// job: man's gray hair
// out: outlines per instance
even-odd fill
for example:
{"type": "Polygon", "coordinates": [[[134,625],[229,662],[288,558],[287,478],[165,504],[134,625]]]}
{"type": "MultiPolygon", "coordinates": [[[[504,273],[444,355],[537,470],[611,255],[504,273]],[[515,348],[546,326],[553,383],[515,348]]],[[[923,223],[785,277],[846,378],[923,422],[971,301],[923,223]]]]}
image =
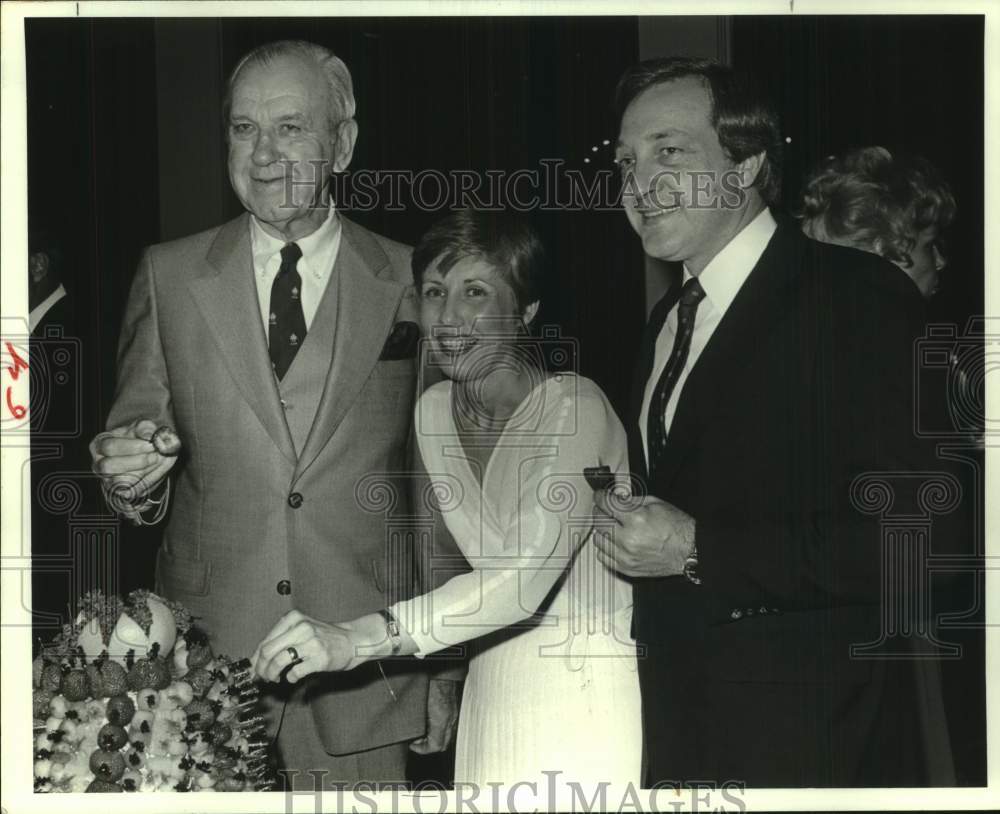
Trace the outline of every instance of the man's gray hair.
{"type": "Polygon", "coordinates": [[[240,73],[247,65],[267,64],[281,57],[298,57],[313,62],[322,73],[327,83],[331,101],[330,122],[331,132],[341,121],[354,118],[356,106],[351,75],[345,63],[330,50],[317,44],[301,40],[281,40],[258,46],[246,54],[237,64],[229,76],[223,103],[223,114],[224,126],[228,127],[233,88],[240,73]]]}

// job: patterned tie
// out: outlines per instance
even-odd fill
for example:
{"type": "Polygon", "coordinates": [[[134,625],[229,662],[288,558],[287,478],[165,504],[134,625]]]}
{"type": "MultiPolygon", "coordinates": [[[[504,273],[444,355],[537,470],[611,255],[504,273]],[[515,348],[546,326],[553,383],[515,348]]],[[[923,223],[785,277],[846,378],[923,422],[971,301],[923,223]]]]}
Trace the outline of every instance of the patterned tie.
{"type": "Polygon", "coordinates": [[[270,357],[275,374],[280,382],[291,365],[306,336],[306,326],[301,303],[301,278],[296,268],[297,262],[302,253],[296,243],[288,243],[281,250],[282,262],[271,289],[268,337],[270,357]]]}
{"type": "Polygon", "coordinates": [[[668,402],[686,362],[689,352],[698,304],[706,294],[695,276],[683,285],[679,301],[677,316],[678,320],[677,331],[672,351],[658,381],[650,402],[647,425],[649,473],[652,478],[655,466],[665,448],[667,440],[667,432],[665,416],[668,402]]]}

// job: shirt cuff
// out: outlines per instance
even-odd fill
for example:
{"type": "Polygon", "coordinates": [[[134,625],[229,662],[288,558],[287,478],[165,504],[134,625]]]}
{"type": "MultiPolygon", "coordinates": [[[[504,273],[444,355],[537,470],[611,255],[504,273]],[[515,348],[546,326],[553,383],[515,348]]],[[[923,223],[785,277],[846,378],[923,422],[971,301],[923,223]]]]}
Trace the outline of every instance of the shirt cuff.
{"type": "Polygon", "coordinates": [[[424,618],[421,610],[426,600],[426,596],[417,596],[407,600],[400,601],[391,605],[388,609],[397,620],[401,629],[407,633],[417,646],[417,650],[412,654],[417,658],[422,659],[448,645],[436,642],[432,634],[433,626],[432,621],[424,618]],[[425,634],[421,631],[430,631],[425,634]]]}

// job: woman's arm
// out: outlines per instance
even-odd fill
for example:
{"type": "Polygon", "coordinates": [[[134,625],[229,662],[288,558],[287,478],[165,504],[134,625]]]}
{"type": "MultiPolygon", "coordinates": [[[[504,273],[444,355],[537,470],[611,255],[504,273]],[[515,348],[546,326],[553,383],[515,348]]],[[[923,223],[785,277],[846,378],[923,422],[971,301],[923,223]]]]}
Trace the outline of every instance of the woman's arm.
{"type": "Polygon", "coordinates": [[[390,609],[417,646],[418,658],[524,621],[535,613],[570,565],[592,530],[592,491],[583,475],[584,468],[610,462],[616,470],[625,465],[624,430],[603,395],[589,380],[580,379],[579,398],[560,397],[546,407],[552,411],[539,430],[544,442],[536,447],[535,458],[522,461],[518,471],[517,504],[519,508],[505,532],[501,553],[484,556],[477,542],[459,541],[473,571],[454,577],[431,592],[394,604],[390,609]]]}
{"type": "MultiPolygon", "coordinates": [[[[396,625],[391,636],[385,616],[375,612],[344,623],[327,623],[293,610],[283,616],[257,648],[252,659],[257,673],[267,681],[277,681],[287,669],[286,679],[291,683],[313,672],[350,670],[369,660],[398,655],[423,655],[478,637],[526,619],[534,613],[569,564],[576,546],[569,542],[562,544],[564,518],[540,505],[535,493],[554,469],[553,462],[567,463],[563,456],[555,456],[533,467],[520,492],[519,506],[524,507],[506,535],[504,548],[510,555],[469,557],[473,570],[452,578],[436,589],[391,607],[389,612],[396,625]]],[[[577,545],[585,540],[590,528],[581,531],[577,545]]]]}
{"type": "Polygon", "coordinates": [[[617,439],[622,435],[619,421],[600,398],[581,398],[576,404],[576,432],[564,436],[552,435],[552,446],[559,450],[528,468],[518,493],[521,510],[507,532],[503,555],[467,557],[474,570],[454,577],[433,591],[392,606],[390,612],[398,623],[398,636],[389,636],[386,619],[379,613],[368,614],[346,623],[328,624],[292,610],[281,619],[257,649],[252,660],[260,677],[275,682],[298,655],[301,662],[290,669],[285,678],[292,682],[316,671],[350,670],[366,661],[397,655],[423,655],[491,633],[526,619],[536,612],[591,531],[589,517],[592,492],[582,474],[584,468],[604,462],[598,459],[609,432],[617,439]],[[575,490],[577,501],[565,501],[565,487],[575,490]]]}

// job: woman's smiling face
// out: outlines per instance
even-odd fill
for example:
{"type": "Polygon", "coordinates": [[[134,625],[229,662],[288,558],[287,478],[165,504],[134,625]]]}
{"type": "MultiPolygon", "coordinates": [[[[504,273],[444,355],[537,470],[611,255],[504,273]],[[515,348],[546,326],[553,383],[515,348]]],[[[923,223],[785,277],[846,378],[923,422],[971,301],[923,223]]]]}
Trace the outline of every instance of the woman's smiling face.
{"type": "Polygon", "coordinates": [[[460,380],[483,378],[507,355],[506,351],[525,331],[524,323],[534,315],[537,305],[533,303],[522,311],[513,288],[491,264],[479,257],[471,256],[459,260],[443,274],[439,270],[440,258],[430,265],[423,274],[420,290],[420,320],[423,333],[431,342],[432,360],[449,378],[460,380]]]}

